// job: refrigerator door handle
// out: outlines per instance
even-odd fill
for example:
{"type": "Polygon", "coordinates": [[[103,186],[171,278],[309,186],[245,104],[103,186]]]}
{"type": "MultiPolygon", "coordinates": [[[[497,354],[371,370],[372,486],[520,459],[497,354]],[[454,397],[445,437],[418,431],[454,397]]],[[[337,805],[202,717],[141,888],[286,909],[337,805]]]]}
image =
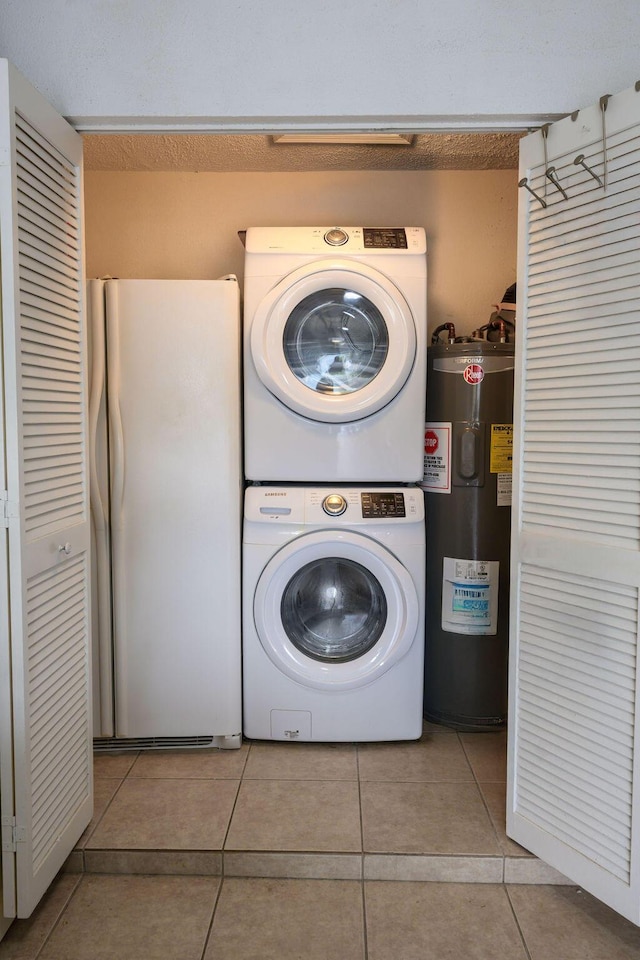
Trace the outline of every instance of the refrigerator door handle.
{"type": "Polygon", "coordinates": [[[123,520],[124,476],[124,444],[123,427],[120,406],[120,333],[116,290],[109,286],[107,290],[108,359],[109,395],[109,411],[111,454],[111,504],[112,526],[115,547],[115,531],[121,529],[123,520]]]}
{"type": "Polygon", "coordinates": [[[89,449],[90,503],[95,535],[96,582],[97,588],[99,670],[100,686],[100,718],[102,731],[111,731],[113,721],[113,685],[110,565],[108,511],[102,499],[96,453],[99,416],[105,390],[105,331],[104,286],[99,280],[89,283],[92,352],[91,359],[91,387],[89,401],[89,449]]]}
{"type": "Polygon", "coordinates": [[[106,283],[107,354],[108,391],[110,436],[112,588],[114,678],[117,678],[117,694],[115,698],[115,736],[126,736],[128,724],[127,709],[127,655],[126,639],[123,635],[125,620],[123,613],[123,581],[124,559],[123,550],[125,463],[124,436],[120,402],[121,373],[120,364],[120,321],[117,280],[106,283]]]}
{"type": "Polygon", "coordinates": [[[106,531],[108,517],[102,500],[98,476],[96,453],[97,429],[99,413],[105,386],[105,367],[104,350],[105,346],[104,325],[103,288],[100,282],[90,283],[91,342],[92,346],[91,371],[91,387],[89,401],[90,461],[90,485],[91,505],[96,531],[106,531]]]}

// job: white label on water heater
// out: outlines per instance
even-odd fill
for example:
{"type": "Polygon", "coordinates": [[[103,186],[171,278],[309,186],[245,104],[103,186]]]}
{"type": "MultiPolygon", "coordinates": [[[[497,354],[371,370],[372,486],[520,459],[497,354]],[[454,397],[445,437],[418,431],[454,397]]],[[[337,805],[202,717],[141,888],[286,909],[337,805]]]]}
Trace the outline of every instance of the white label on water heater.
{"type": "Polygon", "coordinates": [[[451,493],[451,448],[452,426],[451,422],[426,422],[425,426],[424,439],[424,463],[423,478],[421,485],[426,491],[440,493],[451,493]]]}
{"type": "Polygon", "coordinates": [[[496,475],[497,491],[497,506],[506,506],[510,507],[512,503],[512,473],[499,473],[496,475]]]}
{"type": "Polygon", "coordinates": [[[495,635],[497,631],[499,573],[499,561],[486,561],[459,559],[443,557],[442,624],[443,631],[469,635],[495,635]]]}

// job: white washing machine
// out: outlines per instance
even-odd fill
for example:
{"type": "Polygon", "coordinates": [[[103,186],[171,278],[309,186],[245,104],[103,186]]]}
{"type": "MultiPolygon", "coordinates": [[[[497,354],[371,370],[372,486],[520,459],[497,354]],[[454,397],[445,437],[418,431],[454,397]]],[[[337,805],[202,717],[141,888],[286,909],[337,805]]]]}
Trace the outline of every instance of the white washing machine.
{"type": "Polygon", "coordinates": [[[245,492],[243,580],[243,655],[244,733],[256,739],[342,742],[418,739],[422,731],[424,641],[425,548],[423,493],[419,488],[330,486],[315,487],[258,485],[249,487],[245,492]]]}
{"type": "Polygon", "coordinates": [[[246,234],[244,297],[244,386],[245,474],[254,481],[349,482],[415,482],[422,478],[426,373],[426,240],[423,228],[296,227],[288,228],[250,228],[246,234]]]}

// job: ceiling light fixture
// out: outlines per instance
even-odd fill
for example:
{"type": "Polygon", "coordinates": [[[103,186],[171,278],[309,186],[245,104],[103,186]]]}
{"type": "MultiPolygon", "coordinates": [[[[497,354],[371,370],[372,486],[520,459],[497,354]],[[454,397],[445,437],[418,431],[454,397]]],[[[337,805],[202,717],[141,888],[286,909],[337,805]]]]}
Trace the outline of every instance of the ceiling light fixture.
{"type": "Polygon", "coordinates": [[[411,146],[414,140],[414,136],[395,133],[374,133],[295,133],[276,135],[272,137],[274,144],[336,144],[359,145],[382,145],[411,146]]]}

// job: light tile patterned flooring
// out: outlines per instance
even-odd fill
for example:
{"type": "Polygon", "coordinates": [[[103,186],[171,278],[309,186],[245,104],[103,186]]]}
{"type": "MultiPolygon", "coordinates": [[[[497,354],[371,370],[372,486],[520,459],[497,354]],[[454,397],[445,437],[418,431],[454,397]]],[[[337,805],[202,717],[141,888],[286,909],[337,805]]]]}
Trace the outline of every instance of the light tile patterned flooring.
{"type": "Polygon", "coordinates": [[[0,960],[259,960],[531,960],[640,960],[640,930],[574,887],[507,838],[504,831],[505,735],[460,733],[428,725],[418,743],[350,745],[245,743],[240,750],[98,755],[95,761],[96,814],[68,863],[31,919],[15,922],[0,947],[0,960]]]}

